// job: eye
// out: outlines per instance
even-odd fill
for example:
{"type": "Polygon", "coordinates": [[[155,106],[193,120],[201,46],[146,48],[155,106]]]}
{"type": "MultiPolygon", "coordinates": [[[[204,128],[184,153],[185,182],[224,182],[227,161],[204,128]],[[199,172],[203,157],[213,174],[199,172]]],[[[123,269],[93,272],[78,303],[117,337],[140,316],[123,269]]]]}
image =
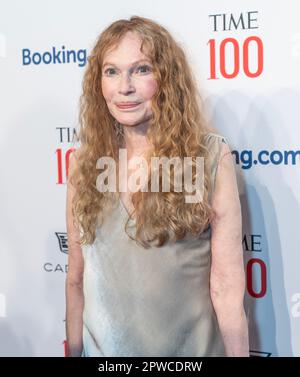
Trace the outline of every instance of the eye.
{"type": "Polygon", "coordinates": [[[152,69],[151,68],[149,65],[141,65],[137,67],[136,71],[142,73],[142,74],[146,73],[151,72],[152,69]]]}
{"type": "Polygon", "coordinates": [[[104,73],[105,75],[110,76],[114,75],[116,72],[117,71],[113,68],[109,68],[105,70],[104,73]]]}

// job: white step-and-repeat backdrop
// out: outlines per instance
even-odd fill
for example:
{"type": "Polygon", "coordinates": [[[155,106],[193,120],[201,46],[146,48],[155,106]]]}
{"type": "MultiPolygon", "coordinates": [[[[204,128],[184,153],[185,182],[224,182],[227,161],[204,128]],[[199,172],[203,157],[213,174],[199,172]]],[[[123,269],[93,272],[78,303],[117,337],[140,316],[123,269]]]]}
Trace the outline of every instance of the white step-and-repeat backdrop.
{"type": "Polygon", "coordinates": [[[155,0],[143,2],[130,0],[44,1],[0,1],[0,7],[0,204],[0,356],[65,356],[65,306],[64,283],[67,271],[67,245],[65,215],[66,176],[74,131],[77,126],[78,102],[86,59],[97,35],[114,20],[137,15],[151,18],[165,26],[184,47],[190,63],[196,74],[206,106],[208,119],[229,141],[235,158],[243,213],[243,243],[247,280],[246,309],[249,320],[251,353],[258,356],[300,356],[300,171],[300,25],[299,20],[300,2],[296,0],[276,1],[239,1],[155,0]]]}

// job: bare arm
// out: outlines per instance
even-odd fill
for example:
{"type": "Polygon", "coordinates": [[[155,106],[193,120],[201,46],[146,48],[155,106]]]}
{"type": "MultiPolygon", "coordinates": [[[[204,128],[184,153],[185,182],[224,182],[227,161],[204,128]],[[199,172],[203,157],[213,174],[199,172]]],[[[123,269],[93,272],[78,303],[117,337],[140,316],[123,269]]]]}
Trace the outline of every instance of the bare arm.
{"type": "Polygon", "coordinates": [[[223,144],[222,147],[220,160],[217,171],[216,182],[212,205],[216,213],[216,215],[211,224],[212,230],[212,259],[210,283],[210,290],[212,300],[224,342],[227,356],[249,356],[248,326],[243,304],[245,289],[245,275],[243,262],[241,212],[240,204],[233,161],[228,144],[223,144]]]}
{"type": "MultiPolygon", "coordinates": [[[[75,191],[75,189],[68,180],[67,185],[66,216],[68,240],[68,270],[65,287],[66,293],[66,329],[68,348],[68,356],[81,356],[83,345],[82,337],[83,323],[82,315],[84,302],[83,291],[83,270],[84,266],[81,247],[77,242],[80,236],[78,227],[73,224],[72,206],[72,202],[75,191]]],[[[75,166],[76,161],[72,153],[70,156],[70,165],[69,169],[70,175],[75,166]]]]}

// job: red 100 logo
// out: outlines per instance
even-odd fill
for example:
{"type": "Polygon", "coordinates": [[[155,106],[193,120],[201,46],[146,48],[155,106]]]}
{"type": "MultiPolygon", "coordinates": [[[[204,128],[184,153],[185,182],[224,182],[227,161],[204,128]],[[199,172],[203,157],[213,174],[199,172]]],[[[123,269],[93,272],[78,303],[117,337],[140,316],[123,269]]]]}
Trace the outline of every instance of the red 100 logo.
{"type": "Polygon", "coordinates": [[[68,149],[65,153],[61,148],[56,149],[57,167],[58,176],[57,177],[57,184],[61,184],[66,183],[66,181],[68,177],[69,166],[69,162],[70,156],[73,151],[75,151],[75,148],[72,148],[68,149]]]}
{"type": "Polygon", "coordinates": [[[241,47],[239,43],[235,38],[226,38],[219,43],[219,45],[215,39],[210,39],[208,43],[210,51],[210,75],[209,79],[219,79],[221,76],[227,79],[231,79],[237,77],[241,70],[240,61],[242,56],[242,68],[245,75],[250,78],[255,78],[261,75],[263,68],[263,42],[258,36],[249,36],[243,43],[241,47]],[[251,71],[250,68],[249,47],[252,42],[257,51],[257,58],[255,70],[251,71]],[[231,45],[233,49],[233,72],[229,73],[226,58],[226,48],[231,45]]]}
{"type": "Polygon", "coordinates": [[[247,262],[246,269],[247,284],[247,288],[249,295],[255,298],[261,298],[265,296],[267,289],[267,270],[266,265],[264,261],[258,258],[252,258],[247,262]],[[254,281],[253,277],[254,273],[254,269],[256,266],[259,270],[259,275],[258,273],[259,278],[258,281],[260,284],[260,290],[255,292],[254,287],[254,281]]]}

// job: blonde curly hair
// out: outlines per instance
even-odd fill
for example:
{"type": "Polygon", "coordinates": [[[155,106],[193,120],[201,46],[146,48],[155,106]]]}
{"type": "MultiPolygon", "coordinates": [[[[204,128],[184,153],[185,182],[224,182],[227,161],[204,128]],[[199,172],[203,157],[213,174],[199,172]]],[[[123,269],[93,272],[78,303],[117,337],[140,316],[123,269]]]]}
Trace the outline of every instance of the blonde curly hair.
{"type": "MultiPolygon", "coordinates": [[[[103,156],[109,156],[118,162],[118,149],[120,145],[120,134],[116,132],[115,121],[109,111],[102,93],[101,85],[102,65],[105,53],[116,46],[127,32],[135,32],[142,40],[141,51],[151,60],[158,85],[158,89],[152,99],[152,108],[153,116],[147,131],[146,137],[151,147],[147,155],[148,160],[151,156],[160,157],[165,156],[170,158],[176,156],[182,158],[186,156],[194,157],[201,156],[205,158],[204,171],[204,191],[203,200],[198,203],[186,203],[184,189],[180,192],[175,192],[172,184],[169,192],[134,192],[132,198],[136,222],[136,231],[134,236],[128,232],[129,218],[125,225],[125,230],[130,238],[147,248],[153,243],[158,247],[164,245],[169,239],[180,240],[188,233],[195,235],[202,233],[209,225],[213,213],[209,202],[210,178],[210,170],[206,159],[210,157],[203,138],[210,131],[201,112],[202,101],[196,86],[196,82],[182,48],[164,27],[147,18],[134,16],[127,20],[122,19],[114,22],[101,33],[89,56],[83,80],[83,89],[80,99],[78,139],[81,145],[75,153],[76,159],[76,167],[69,179],[76,189],[72,209],[74,218],[80,226],[82,233],[80,244],[91,244],[95,241],[96,228],[101,225],[104,218],[112,207],[119,193],[99,192],[96,186],[96,180],[99,172],[96,168],[96,161],[103,156]]],[[[193,180],[197,173],[193,172],[193,180]]],[[[148,180],[150,188],[150,174],[148,180]]]]}

